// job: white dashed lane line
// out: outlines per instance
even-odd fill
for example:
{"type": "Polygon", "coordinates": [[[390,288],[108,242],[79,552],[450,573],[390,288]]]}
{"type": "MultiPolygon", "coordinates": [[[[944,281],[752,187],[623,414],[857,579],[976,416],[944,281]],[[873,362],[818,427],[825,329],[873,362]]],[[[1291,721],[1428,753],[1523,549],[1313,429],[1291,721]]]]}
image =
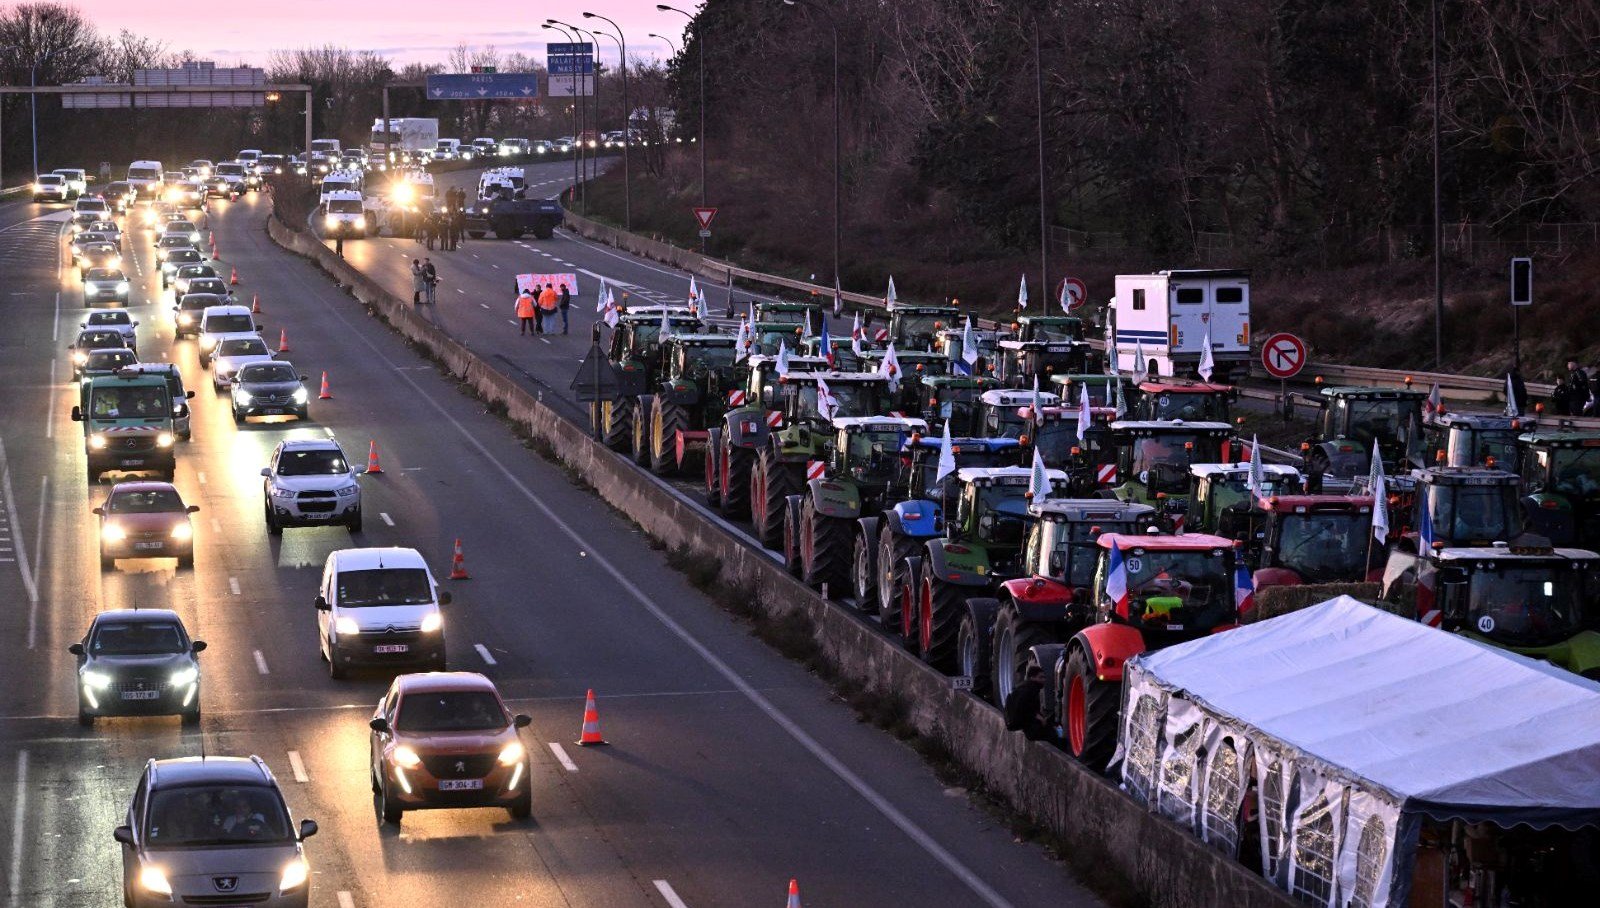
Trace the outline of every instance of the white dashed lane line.
{"type": "Polygon", "coordinates": [[[301,783],[305,783],[310,781],[309,777],[299,751],[295,750],[289,750],[288,756],[293,776],[296,782],[301,783]]]}
{"type": "Polygon", "coordinates": [[[259,674],[264,675],[270,674],[270,670],[262,653],[259,649],[253,651],[253,657],[259,674]]]}
{"type": "Polygon", "coordinates": [[[653,883],[664,899],[671,908],[687,908],[686,904],[677,894],[666,880],[654,880],[653,883]]]}
{"type": "Polygon", "coordinates": [[[569,772],[578,772],[579,768],[566,752],[561,744],[556,742],[550,742],[548,746],[552,753],[561,765],[569,772]]]}
{"type": "Polygon", "coordinates": [[[485,663],[491,666],[497,665],[497,661],[489,651],[484,644],[478,643],[473,646],[485,663]]]}
{"type": "Polygon", "coordinates": [[[241,595],[241,590],[239,582],[236,577],[230,577],[228,581],[229,588],[231,593],[236,596],[241,595]]]}
{"type": "Polygon", "coordinates": [[[394,521],[387,512],[380,512],[379,515],[380,519],[387,525],[392,527],[396,525],[394,521]]]}

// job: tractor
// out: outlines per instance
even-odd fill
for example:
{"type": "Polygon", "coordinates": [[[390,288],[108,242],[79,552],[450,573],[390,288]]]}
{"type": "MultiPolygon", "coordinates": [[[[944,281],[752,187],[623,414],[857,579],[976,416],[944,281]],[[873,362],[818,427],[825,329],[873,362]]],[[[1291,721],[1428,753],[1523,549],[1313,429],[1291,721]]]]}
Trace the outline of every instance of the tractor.
{"type": "Polygon", "coordinates": [[[1091,406],[1116,408],[1120,405],[1125,414],[1133,412],[1137,405],[1139,393],[1138,386],[1129,376],[1117,374],[1059,374],[1051,375],[1048,383],[1061,400],[1070,404],[1076,404],[1080,401],[1082,393],[1080,385],[1087,385],[1091,406]]]}
{"type": "MultiPolygon", "coordinates": [[[[1020,439],[1029,452],[1025,455],[1031,462],[1031,449],[1037,449],[1045,463],[1066,472],[1069,477],[1070,494],[1075,497],[1093,497],[1117,486],[1118,448],[1110,428],[1115,415],[1112,409],[1092,407],[1090,411],[1092,423],[1080,439],[1078,429],[1081,412],[1075,407],[1041,407],[1042,418],[1025,428],[1025,433],[1020,439]]],[[[1033,410],[1029,407],[1022,410],[1023,419],[1030,418],[1033,410]]]]}
{"type": "Polygon", "coordinates": [[[1231,403],[1239,398],[1239,390],[1234,386],[1178,379],[1147,380],[1139,384],[1135,404],[1132,409],[1132,418],[1144,420],[1169,420],[1231,422],[1231,403]]]}
{"type": "Polygon", "coordinates": [[[791,372],[777,381],[779,426],[769,428],[750,473],[749,489],[751,517],[759,543],[768,548],[781,550],[789,496],[801,495],[809,479],[820,476],[834,440],[832,418],[882,415],[888,380],[874,373],[791,372]],[[818,408],[819,382],[825,382],[836,405],[830,417],[818,408]]]}
{"type": "Polygon", "coordinates": [[[1064,643],[1087,623],[1091,612],[1089,596],[1098,559],[1094,540],[1103,533],[1140,534],[1155,525],[1156,511],[1149,506],[1096,499],[1049,499],[1029,504],[1030,525],[1024,546],[1021,576],[1001,582],[994,598],[980,597],[969,598],[957,632],[958,674],[971,678],[975,695],[988,696],[1001,708],[1031,663],[1033,646],[1048,643],[1064,643]]]}
{"type": "MultiPolygon", "coordinates": [[[[831,368],[840,371],[856,372],[865,370],[864,358],[855,354],[850,337],[830,336],[830,345],[832,349],[831,368]]],[[[821,348],[821,335],[813,335],[801,338],[798,343],[798,351],[805,355],[828,359],[828,353],[821,348]]]]}
{"type": "Polygon", "coordinates": [[[823,306],[815,302],[799,302],[768,300],[756,300],[752,302],[753,313],[753,321],[757,323],[784,324],[792,326],[803,326],[810,319],[814,321],[823,314],[823,306]]]}
{"type": "Polygon", "coordinates": [[[1035,379],[1047,387],[1055,375],[1075,375],[1091,373],[1100,367],[1100,355],[1085,341],[1007,340],[999,341],[994,361],[996,377],[1008,388],[1030,388],[1035,379]]]}
{"type": "Polygon", "coordinates": [[[1433,452],[1436,463],[1443,466],[1490,466],[1501,465],[1503,469],[1513,469],[1519,461],[1521,450],[1519,436],[1538,432],[1536,418],[1480,414],[1444,414],[1428,419],[1424,424],[1424,453],[1433,452]]]}
{"type": "MultiPolygon", "coordinates": [[[[765,448],[770,431],[782,424],[782,406],[776,355],[751,355],[741,364],[744,374],[743,387],[728,391],[728,407],[719,426],[712,426],[708,431],[707,446],[712,455],[706,459],[705,483],[707,503],[734,520],[749,516],[750,475],[760,451],[765,448]]],[[[826,371],[826,361],[819,358],[790,356],[787,364],[790,374],[826,371]]]]}
{"type": "Polygon", "coordinates": [[[753,352],[774,356],[778,354],[781,346],[786,346],[791,354],[800,353],[799,348],[802,341],[803,326],[784,322],[756,322],[751,325],[751,332],[753,352]]]}
{"type": "MultiPolygon", "coordinates": [[[[935,340],[934,349],[951,364],[951,368],[959,371],[969,368],[962,359],[966,329],[964,321],[959,323],[947,322],[935,340]],[[963,361],[961,366],[954,365],[959,361],[963,361]]],[[[995,361],[1000,335],[996,330],[978,328],[975,324],[972,335],[978,358],[970,368],[974,374],[986,374],[992,372],[992,365],[995,361]]]]}
{"type": "MultiPolygon", "coordinates": [[[[956,668],[957,635],[967,597],[991,595],[999,582],[1021,574],[1021,548],[1027,525],[1031,469],[1023,467],[957,469],[954,481],[943,487],[943,535],[926,541],[920,554],[906,559],[900,585],[901,639],[926,662],[949,673],[956,668]]],[[[1052,492],[1066,494],[1066,473],[1050,469],[1047,473],[1052,492]]]]}
{"type": "Polygon", "coordinates": [[[682,468],[690,447],[701,447],[706,443],[708,429],[720,423],[728,404],[728,391],[738,386],[734,336],[719,334],[678,334],[668,337],[659,347],[658,383],[655,394],[640,395],[633,419],[633,456],[636,462],[647,464],[655,475],[671,475],[682,468]]]}
{"type": "Polygon", "coordinates": [[[1304,485],[1300,472],[1289,465],[1259,464],[1262,477],[1262,489],[1253,497],[1248,485],[1249,463],[1230,463],[1192,464],[1188,471],[1187,507],[1182,525],[1185,531],[1218,535],[1239,540],[1248,546],[1261,530],[1261,499],[1279,495],[1303,494],[1304,485]]]}
{"type": "Polygon", "coordinates": [[[1041,390],[1036,397],[1031,390],[1020,390],[1005,388],[995,388],[984,392],[979,399],[975,434],[991,437],[1021,438],[1034,433],[1034,415],[1031,408],[1037,403],[1043,410],[1060,407],[1062,403],[1055,393],[1041,390]]]}
{"type": "Polygon", "coordinates": [[[638,397],[649,392],[659,380],[659,360],[660,332],[664,312],[671,333],[697,334],[703,327],[702,323],[684,307],[633,307],[621,315],[611,334],[607,356],[616,375],[618,386],[616,399],[595,402],[590,405],[591,431],[597,431],[606,447],[619,451],[629,450],[633,435],[633,421],[638,397]]]}
{"type": "Polygon", "coordinates": [[[1124,663],[1135,655],[1226,630],[1239,622],[1237,590],[1239,565],[1234,541],[1201,533],[1172,536],[1104,533],[1095,540],[1099,555],[1090,600],[1094,615],[1066,644],[1044,644],[1033,647],[1034,660],[1047,668],[1049,680],[1043,700],[1045,718],[1074,757],[1099,772],[1107,766],[1117,739],[1124,663]]]}
{"type": "Polygon", "coordinates": [[[1410,514],[1405,516],[1409,524],[1397,543],[1400,547],[1415,551],[1421,547],[1420,534],[1425,523],[1430,529],[1427,547],[1456,546],[1483,546],[1521,536],[1526,522],[1534,518],[1519,503],[1520,478],[1514,473],[1488,467],[1465,466],[1461,467],[1438,467],[1412,471],[1413,490],[1411,496],[1396,496],[1396,504],[1409,505],[1410,514]]]}
{"type": "MultiPolygon", "coordinates": [[[[898,388],[891,396],[889,409],[906,413],[921,413],[923,409],[922,401],[927,397],[921,386],[924,379],[950,374],[950,362],[939,354],[926,351],[912,351],[902,352],[896,349],[896,358],[901,373],[897,376],[898,388]]],[[[887,349],[873,349],[864,347],[860,371],[881,372],[887,349]]]]}
{"type": "Polygon", "coordinates": [[[1191,464],[1226,463],[1233,459],[1229,456],[1233,429],[1226,423],[1204,422],[1123,420],[1111,423],[1110,427],[1117,452],[1117,471],[1123,482],[1108,493],[1120,500],[1154,504],[1161,500],[1172,516],[1181,513],[1189,488],[1189,472],[1191,464]]]}
{"type": "Polygon", "coordinates": [[[1083,320],[1075,316],[1021,315],[1012,322],[1013,339],[1026,342],[1042,341],[1047,342],[1069,342],[1087,340],[1083,320]]]}
{"type": "MultiPolygon", "coordinates": [[[[951,306],[897,304],[889,312],[889,325],[886,343],[893,343],[898,354],[908,351],[932,351],[941,331],[947,326],[956,326],[964,316],[959,309],[951,306]]],[[[880,345],[874,333],[874,345],[880,345]]]]}
{"type": "Polygon", "coordinates": [[[835,436],[820,476],[809,477],[798,508],[788,508],[783,529],[785,562],[807,585],[827,589],[831,596],[844,596],[852,579],[858,522],[863,515],[882,511],[899,469],[903,449],[910,439],[919,438],[928,426],[922,419],[879,416],[836,417],[832,424],[835,436]]]}
{"type": "Polygon", "coordinates": [[[1521,462],[1522,504],[1530,531],[1545,537],[1558,546],[1600,547],[1600,432],[1563,431],[1526,433],[1518,438],[1523,451],[1521,462]]]}
{"type": "Polygon", "coordinates": [[[980,399],[988,397],[996,386],[994,379],[953,374],[935,376],[923,375],[917,383],[921,391],[915,401],[916,406],[908,407],[905,412],[919,416],[939,431],[948,424],[952,436],[977,437],[990,435],[983,428],[980,399]]]}
{"type": "Polygon", "coordinates": [[[1365,475],[1369,471],[1372,449],[1376,446],[1387,475],[1395,476],[1414,466],[1423,466],[1421,404],[1427,395],[1419,390],[1361,387],[1321,387],[1317,396],[1293,395],[1322,410],[1318,432],[1304,444],[1306,472],[1317,492],[1316,485],[1326,473],[1343,480],[1365,475]]]}

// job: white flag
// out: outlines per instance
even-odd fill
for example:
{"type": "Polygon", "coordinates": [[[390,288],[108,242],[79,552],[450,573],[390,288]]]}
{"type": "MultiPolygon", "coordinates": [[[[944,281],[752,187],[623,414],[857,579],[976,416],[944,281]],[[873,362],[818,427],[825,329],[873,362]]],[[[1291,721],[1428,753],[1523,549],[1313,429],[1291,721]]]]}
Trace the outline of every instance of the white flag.
{"type": "Polygon", "coordinates": [[[1034,423],[1043,425],[1044,417],[1042,410],[1042,402],[1040,394],[1038,375],[1036,373],[1033,378],[1032,399],[1031,407],[1032,413],[1032,419],[1034,423]]]}
{"type": "Polygon", "coordinates": [[[1381,458],[1375,445],[1372,455],[1371,469],[1369,475],[1369,490],[1373,497],[1372,532],[1379,543],[1385,543],[1389,527],[1385,478],[1381,458]]]}
{"type": "Polygon", "coordinates": [[[604,313],[608,307],[609,288],[604,279],[600,280],[597,298],[596,313],[604,313]]]}
{"type": "Polygon", "coordinates": [[[1506,403],[1505,412],[1507,416],[1515,418],[1520,416],[1520,412],[1516,401],[1516,397],[1511,374],[1508,372],[1506,376],[1506,403]]]}
{"type": "Polygon", "coordinates": [[[672,330],[668,310],[665,308],[662,309],[658,342],[664,342],[669,336],[672,330]]]}
{"type": "Polygon", "coordinates": [[[1134,355],[1135,359],[1133,371],[1134,380],[1137,384],[1141,384],[1149,379],[1147,368],[1147,361],[1142,348],[1142,342],[1136,338],[1134,355]]]}
{"type": "Polygon", "coordinates": [[[695,277],[692,274],[688,290],[688,301],[691,306],[697,306],[700,300],[700,296],[695,277]]]}
{"type": "Polygon", "coordinates": [[[1033,459],[1029,483],[1028,494],[1034,504],[1044,501],[1049,497],[1050,487],[1049,474],[1038,447],[1036,445],[1033,450],[1033,459]]]}
{"type": "Polygon", "coordinates": [[[780,339],[780,346],[775,365],[775,372],[781,378],[789,374],[789,354],[787,349],[786,342],[780,339]]]}
{"type": "Polygon", "coordinates": [[[605,312],[604,319],[609,327],[615,328],[620,321],[620,310],[616,303],[612,290],[608,286],[605,296],[605,312]]]}
{"type": "Polygon", "coordinates": [[[1077,436],[1081,444],[1085,442],[1087,434],[1092,424],[1092,410],[1087,382],[1081,382],[1080,387],[1080,400],[1078,416],[1077,436]]]}
{"type": "Polygon", "coordinates": [[[842,289],[838,278],[836,274],[834,287],[833,306],[833,313],[835,317],[842,315],[844,304],[842,296],[842,289]]]}
{"type": "Polygon", "coordinates": [[[970,313],[966,318],[962,336],[962,346],[961,359],[967,363],[970,368],[975,364],[979,355],[977,345],[973,333],[972,321],[970,313]]]}
{"type": "Polygon", "coordinates": [[[956,470],[956,463],[948,420],[944,425],[940,451],[938,459],[935,480],[936,485],[956,470]]]}
{"type": "Polygon", "coordinates": [[[1208,322],[1203,337],[1203,344],[1197,371],[1206,382],[1210,382],[1214,369],[1211,334],[1208,322]]]}
{"type": "Polygon", "coordinates": [[[750,324],[747,320],[741,318],[735,345],[736,354],[735,361],[739,362],[747,358],[753,345],[753,337],[750,324]]]}
{"type": "Polygon", "coordinates": [[[825,380],[818,376],[816,383],[816,403],[819,414],[830,423],[839,409],[839,402],[832,394],[825,380]]]}
{"type": "Polygon", "coordinates": [[[858,310],[855,314],[851,338],[851,344],[854,355],[859,358],[863,355],[862,342],[863,327],[862,320],[862,313],[858,310]]]}
{"type": "Polygon", "coordinates": [[[1253,434],[1248,467],[1247,487],[1253,499],[1260,498],[1265,492],[1264,470],[1260,459],[1258,437],[1253,434]]]}
{"type": "Polygon", "coordinates": [[[1064,278],[1061,285],[1061,291],[1059,299],[1059,303],[1061,310],[1065,313],[1070,311],[1070,296],[1068,290],[1069,284],[1064,278]]]}
{"type": "Polygon", "coordinates": [[[884,375],[888,381],[889,390],[893,393],[898,392],[900,377],[900,367],[892,341],[888,345],[883,359],[880,365],[880,373],[884,375]]]}
{"type": "Polygon", "coordinates": [[[1026,278],[1025,272],[1021,278],[1017,301],[1018,309],[1026,309],[1028,301],[1028,294],[1026,278]]]}
{"type": "Polygon", "coordinates": [[[1114,385],[1113,391],[1114,395],[1114,410],[1116,419],[1121,420],[1125,418],[1127,414],[1126,404],[1123,385],[1120,378],[1120,374],[1114,372],[1111,378],[1114,385]]]}
{"type": "Polygon", "coordinates": [[[888,278],[888,286],[885,298],[886,308],[893,309],[897,302],[897,295],[892,275],[888,278]]]}

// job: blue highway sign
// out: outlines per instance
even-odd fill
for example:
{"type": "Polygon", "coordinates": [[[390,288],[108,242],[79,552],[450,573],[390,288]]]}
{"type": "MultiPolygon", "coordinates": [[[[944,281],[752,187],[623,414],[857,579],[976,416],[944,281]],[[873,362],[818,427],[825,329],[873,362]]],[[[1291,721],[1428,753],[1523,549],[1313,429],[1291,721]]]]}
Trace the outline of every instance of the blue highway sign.
{"type": "Polygon", "coordinates": [[[535,72],[521,73],[468,74],[428,74],[426,85],[427,97],[431,100],[478,100],[501,99],[534,100],[539,96],[538,80],[535,72]]]}

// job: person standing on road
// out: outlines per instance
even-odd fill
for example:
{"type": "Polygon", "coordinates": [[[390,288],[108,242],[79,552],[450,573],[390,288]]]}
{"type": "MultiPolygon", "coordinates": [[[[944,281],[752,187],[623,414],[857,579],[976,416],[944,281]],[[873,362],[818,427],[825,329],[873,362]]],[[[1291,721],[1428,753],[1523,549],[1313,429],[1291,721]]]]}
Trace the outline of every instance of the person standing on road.
{"type": "Polygon", "coordinates": [[[1022,731],[1028,740],[1041,740],[1047,737],[1046,729],[1040,717],[1044,672],[1041,666],[1035,664],[1028,667],[1024,680],[1015,687],[1006,702],[1004,712],[1007,730],[1022,731]]]}
{"type": "Polygon", "coordinates": [[[423,266],[426,300],[429,305],[436,305],[436,289],[439,282],[436,268],[429,258],[425,258],[423,266]]]}
{"type": "Polygon", "coordinates": [[[565,335],[569,333],[569,311],[571,303],[571,294],[568,285],[563,281],[560,287],[558,305],[561,318],[562,328],[561,333],[565,335]]]}
{"type": "Polygon", "coordinates": [[[532,291],[525,289],[517,297],[514,304],[516,316],[519,320],[519,335],[532,335],[537,333],[536,321],[538,309],[532,291]]]}
{"type": "Polygon", "coordinates": [[[1592,400],[1589,378],[1576,359],[1569,359],[1567,363],[1568,372],[1567,381],[1568,396],[1564,415],[1581,416],[1590,408],[1592,400]]]}
{"type": "Polygon", "coordinates": [[[411,270],[413,282],[413,301],[414,305],[420,304],[422,300],[422,294],[426,291],[425,276],[420,260],[414,258],[411,266],[411,270]]]}
{"type": "Polygon", "coordinates": [[[553,333],[554,320],[559,304],[559,297],[551,284],[547,283],[538,298],[538,324],[540,333],[553,333]]]}
{"type": "Polygon", "coordinates": [[[432,251],[434,247],[435,235],[433,218],[428,214],[424,213],[419,215],[420,225],[419,229],[424,242],[428,251],[432,251]]]}

